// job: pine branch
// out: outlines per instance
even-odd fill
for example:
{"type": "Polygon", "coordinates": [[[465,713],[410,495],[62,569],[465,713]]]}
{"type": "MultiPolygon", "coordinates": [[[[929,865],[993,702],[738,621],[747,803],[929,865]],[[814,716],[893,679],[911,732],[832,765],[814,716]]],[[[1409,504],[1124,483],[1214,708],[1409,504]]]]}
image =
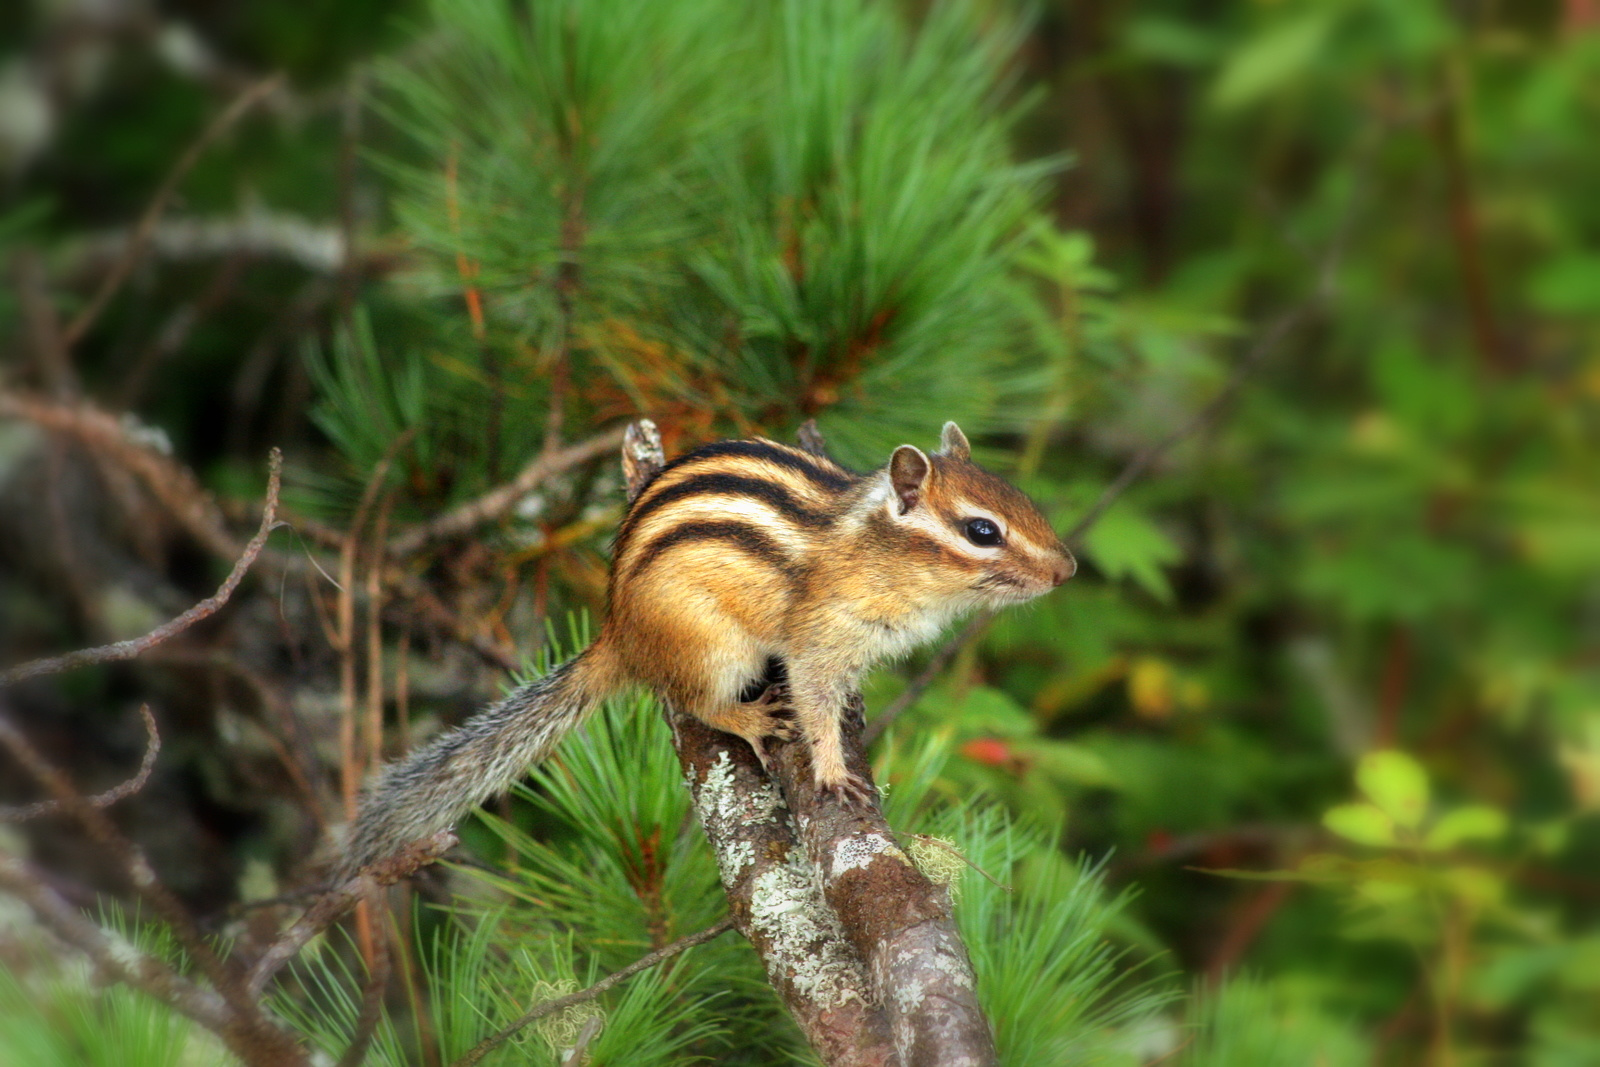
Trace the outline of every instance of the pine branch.
{"type": "Polygon", "coordinates": [[[398,534],[389,540],[387,550],[391,557],[404,558],[414,555],[432,544],[463,534],[508,513],[520,499],[549,479],[616,448],[622,442],[623,430],[615,427],[576,445],[550,452],[542,452],[530,462],[510,481],[425,523],[420,524],[398,534]]]}

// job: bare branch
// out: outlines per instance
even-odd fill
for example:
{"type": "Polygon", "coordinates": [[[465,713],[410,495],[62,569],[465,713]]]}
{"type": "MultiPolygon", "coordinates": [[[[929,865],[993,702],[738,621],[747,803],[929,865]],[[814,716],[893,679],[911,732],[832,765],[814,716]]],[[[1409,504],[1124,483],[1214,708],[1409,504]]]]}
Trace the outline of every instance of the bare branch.
{"type": "Polygon", "coordinates": [[[663,447],[658,429],[652,420],[641,419],[626,426],[622,444],[622,465],[627,491],[627,499],[630,505],[647,484],[651,481],[664,465],[663,447]]]}
{"type": "Polygon", "coordinates": [[[0,687],[41,675],[57,673],[85,665],[130,659],[166,641],[213,614],[226,604],[264,546],[276,523],[275,515],[278,501],[282,460],[281,452],[273,448],[269,461],[269,482],[260,527],[216,593],[177,617],[138,638],[30,662],[0,673],[0,687]]]}
{"type": "Polygon", "coordinates": [[[830,1067],[899,1067],[887,1016],[875,995],[867,968],[848,940],[814,876],[813,865],[795,831],[797,820],[773,781],[764,772],[748,744],[669,708],[666,712],[676,750],[692,792],[696,814],[716,858],[734,923],[761,958],[768,980],[820,1061],[830,1067]]]}
{"type": "Polygon", "coordinates": [[[1112,504],[1158,460],[1175,446],[1210,426],[1230,404],[1259,365],[1311,312],[1320,299],[1320,290],[1275,318],[1259,336],[1256,342],[1239,361],[1224,384],[1210,400],[1185,422],[1135,455],[1062,539],[1070,544],[1077,542],[1099,519],[1112,504]]]}
{"type": "MultiPolygon", "coordinates": [[[[333,275],[347,264],[346,241],[339,228],[318,223],[290,214],[253,209],[235,217],[188,217],[163,220],[149,230],[146,240],[146,254],[162,260],[180,262],[217,257],[242,257],[286,260],[316,275],[333,275]]],[[[57,255],[66,263],[56,268],[57,276],[81,276],[124,254],[133,234],[126,229],[92,233],[62,247],[57,255]]]]}
{"type": "Polygon", "coordinates": [[[582,1067],[587,1055],[587,1047],[599,1033],[602,1027],[604,1019],[602,1015],[594,1015],[588,1019],[580,1031],[572,1048],[562,1062],[561,1067],[582,1067]]]}
{"type": "MultiPolygon", "coordinates": [[[[336,1067],[361,1067],[377,1027],[382,1018],[383,997],[391,976],[391,964],[387,933],[381,930],[372,939],[372,948],[367,979],[363,991],[361,1005],[353,1035],[336,1067]]],[[[365,900],[367,912],[377,914],[381,897],[378,889],[374,887],[368,890],[365,900]]]]}
{"type": "MultiPolygon", "coordinates": [[[[947,891],[926,877],[899,846],[877,803],[849,808],[834,797],[821,797],[815,787],[809,744],[797,739],[772,745],[769,762],[795,815],[801,840],[823,894],[855,952],[865,962],[877,1003],[883,1007],[901,1064],[991,1067],[999,1063],[990,1026],[977,999],[975,975],[953,915],[947,891]]],[[[863,704],[858,692],[841,711],[846,764],[852,773],[870,780],[871,769],[863,739],[863,704]]]]}
{"type": "Polygon", "coordinates": [[[231,127],[256,104],[280,86],[284,79],[282,75],[276,74],[256,82],[239,94],[229,106],[210,123],[186,150],[163,180],[131,234],[122,257],[105,278],[87,305],[63,334],[62,343],[67,349],[78,342],[98,318],[130,274],[178,186],[208,147],[231,127]]]}
{"type": "Polygon", "coordinates": [[[52,395],[65,399],[75,397],[79,391],[79,383],[63,340],[59,317],[47,291],[43,266],[37,254],[31,249],[24,248],[13,254],[14,280],[26,330],[40,373],[40,380],[52,395]]]}
{"type": "MultiPolygon", "coordinates": [[[[95,808],[105,808],[141,790],[146,783],[161,749],[161,741],[155,720],[147,703],[139,708],[147,732],[147,745],[138,770],[135,776],[107,791],[85,799],[85,803],[95,808]]],[[[18,807],[0,808],[0,821],[20,822],[61,811],[62,805],[57,799],[18,807]]]]}
{"type": "Polygon", "coordinates": [[[617,427],[575,445],[549,452],[543,452],[530,462],[510,481],[425,523],[409,528],[389,540],[387,550],[391,556],[401,558],[411,556],[432,544],[460,535],[508,513],[518,501],[548,479],[617,448],[623,437],[623,428],[617,427]]]}
{"type": "Polygon", "coordinates": [[[18,393],[0,391],[0,416],[27,420],[48,430],[71,435],[93,450],[108,455],[137,476],[188,534],[215,556],[234,560],[241,552],[241,546],[228,532],[218,508],[190,471],[165,454],[156,431],[148,431],[127,417],[120,419],[88,403],[68,404],[51,403],[18,393]]]}
{"type": "Polygon", "coordinates": [[[693,947],[709,942],[735,926],[731,916],[706,929],[679,939],[650,953],[581,991],[539,1003],[510,1025],[483,1041],[452,1063],[450,1067],[471,1067],[527,1026],[540,1019],[597,998],[635,974],[661,963],[693,947]]]}
{"type": "Polygon", "coordinates": [[[27,905],[42,926],[88,957],[101,972],[167,1004],[184,1015],[216,1032],[227,1024],[229,1017],[227,1007],[220,997],[188,980],[162,961],[135,950],[124,941],[116,940],[50,888],[42,874],[19,858],[0,851],[0,887],[27,905]]]}
{"type": "Polygon", "coordinates": [[[914,704],[966,644],[977,637],[993,618],[993,612],[983,611],[976,615],[959,631],[936,650],[922,670],[907,686],[866,728],[863,735],[863,743],[870,745],[901,714],[914,704]]]}
{"type": "Polygon", "coordinates": [[[797,434],[798,441],[801,448],[808,452],[821,457],[827,457],[827,453],[824,438],[814,418],[808,418],[800,427],[797,434]]]}
{"type": "Polygon", "coordinates": [[[0,709],[0,742],[23,768],[55,797],[61,808],[81,825],[122,873],[141,900],[170,928],[179,945],[207,979],[225,1008],[214,1030],[245,1063],[268,1065],[302,1064],[306,1058],[296,1041],[266,1014],[259,1000],[245,990],[242,970],[234,961],[220,958],[187,909],[160,881],[146,856],[114,827],[103,811],[86,801],[64,774],[44,758],[0,709]]]}
{"type": "Polygon", "coordinates": [[[442,831],[412,843],[390,857],[364,868],[348,880],[325,893],[274,943],[268,947],[250,971],[247,986],[252,994],[259,995],[276,972],[293,957],[315,936],[371,893],[400,881],[422,867],[434,862],[454,845],[457,839],[451,831],[442,831]]]}

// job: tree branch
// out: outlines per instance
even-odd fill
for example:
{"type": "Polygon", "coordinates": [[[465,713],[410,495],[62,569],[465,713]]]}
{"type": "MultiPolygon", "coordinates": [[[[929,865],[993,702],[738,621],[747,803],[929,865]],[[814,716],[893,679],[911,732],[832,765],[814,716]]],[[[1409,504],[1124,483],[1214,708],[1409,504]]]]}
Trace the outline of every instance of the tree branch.
{"type": "MultiPolygon", "coordinates": [[[[85,803],[96,808],[105,808],[140,791],[146,783],[161,749],[161,741],[157,726],[147,703],[139,707],[147,735],[147,745],[138,770],[133,777],[107,791],[84,799],[85,803]]],[[[18,807],[0,808],[0,822],[23,822],[43,815],[57,813],[63,808],[59,800],[51,800],[18,807]]]]}
{"type": "Polygon", "coordinates": [[[282,460],[281,452],[273,448],[269,461],[269,482],[260,527],[216,593],[175,618],[138,638],[33,661],[0,673],[0,688],[39,675],[58,673],[86,665],[130,659],[166,641],[213,614],[226,604],[264,546],[276,523],[275,515],[278,501],[282,460]]]}
{"type": "Polygon", "coordinates": [[[209,146],[231,127],[256,104],[280,86],[284,80],[280,73],[256,82],[239,94],[229,106],[210,123],[186,150],[163,180],[131,234],[121,258],[106,276],[88,304],[62,335],[62,343],[67,349],[76,344],[99,317],[132,271],[177,187],[209,146]]]}
{"type": "MultiPolygon", "coordinates": [[[[748,744],[667,707],[665,711],[675,748],[692,793],[696,813],[716,857],[734,924],[760,955],[771,984],[817,1055],[829,1067],[894,1067],[898,1062],[885,1012],[877,1005],[863,962],[853,950],[811,873],[811,864],[797,839],[790,811],[748,744]]],[[[621,452],[630,504],[664,466],[665,458],[655,425],[647,419],[628,426],[621,452]]]]}
{"type": "MultiPolygon", "coordinates": [[[[735,924],[762,957],[769,979],[821,1060],[832,1067],[965,1064],[974,1067],[997,1063],[990,1028],[976,1000],[974,977],[944,890],[927,879],[899,847],[876,804],[863,811],[820,796],[813,785],[809,746],[802,740],[769,747],[770,778],[748,744],[668,708],[675,746],[694,795],[695,809],[715,853],[735,924]]],[[[652,424],[644,423],[629,429],[622,458],[631,500],[665,462],[652,424]]],[[[858,693],[842,712],[846,759],[851,771],[870,781],[858,693]]],[[[813,425],[806,432],[808,450],[822,450],[822,438],[813,425]]]]}
{"type": "Polygon", "coordinates": [[[512,480],[427,522],[404,531],[389,540],[387,550],[392,557],[401,558],[413,555],[432,544],[458,536],[508,513],[518,501],[548,479],[615,449],[622,442],[623,430],[619,426],[578,444],[551,452],[542,452],[525,466],[512,480]]]}
{"type": "Polygon", "coordinates": [[[252,994],[259,995],[271,978],[315,936],[370,894],[400,881],[422,867],[434,862],[456,844],[454,832],[446,830],[415,842],[390,857],[364,868],[351,878],[320,896],[290,928],[265,950],[250,971],[246,985],[252,994]]]}
{"type": "Polygon", "coordinates": [[[127,416],[120,419],[89,403],[53,403],[18,393],[0,391],[0,417],[20,418],[57,433],[68,434],[95,451],[108,455],[138,477],[185,531],[212,554],[232,560],[240,555],[241,546],[229,532],[214,501],[201,487],[192,472],[169,457],[158,431],[149,431],[127,416]]]}

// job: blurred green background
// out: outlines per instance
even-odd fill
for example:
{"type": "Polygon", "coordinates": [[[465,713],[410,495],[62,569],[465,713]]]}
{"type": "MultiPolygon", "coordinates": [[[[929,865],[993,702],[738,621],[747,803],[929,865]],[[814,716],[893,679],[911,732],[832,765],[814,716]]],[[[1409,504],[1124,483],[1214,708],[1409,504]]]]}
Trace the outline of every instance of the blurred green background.
{"type": "MultiPolygon", "coordinates": [[[[986,463],[1024,485],[1065,532],[1129,463],[1182,430],[1078,542],[1080,576],[1049,599],[1000,617],[891,731],[892,745],[936,735],[952,751],[939,787],[954,797],[985,789],[1018,817],[1059,828],[1058,849],[1104,859],[1109,886],[1136,890],[1112,938],[1179,987],[1254,976],[1222,1011],[1308,1020],[1297,1051],[1178,1042],[1190,1063],[1600,1064],[1600,3],[1578,0],[1044,0],[1036,5],[614,3],[35,0],[10,4],[0,26],[0,389],[65,404],[86,398],[196,472],[225,514],[247,524],[272,444],[289,453],[290,552],[335,551],[373,519],[359,501],[371,481],[390,533],[503,482],[540,448],[557,410],[568,441],[638,414],[656,419],[672,452],[724,435],[791,436],[811,416],[844,462],[869,468],[902,440],[930,448],[945,417],[963,421],[986,463]],[[86,316],[168,176],[173,184],[103,310],[86,316]],[[202,130],[264,77],[283,75],[183,165],[202,130]]],[[[318,827],[246,720],[277,700],[302,717],[310,791],[333,797],[339,761],[316,747],[341,710],[339,634],[297,578],[256,584],[250,601],[165,664],[109,669],[15,692],[16,712],[86,781],[127,764],[141,743],[127,709],[152,699],[168,741],[161,787],[125,817],[189,903],[208,912],[290,875],[318,827]],[[244,666],[226,678],[200,661],[221,649],[244,666]]],[[[370,620],[392,679],[375,697],[390,724],[461,716],[570,609],[598,610],[620,491],[607,463],[538,493],[482,538],[439,546],[379,578],[370,620]]],[[[52,446],[14,419],[0,424],[0,649],[5,663],[139,632],[212,589],[226,565],[104,456],[52,446]]],[[[84,850],[35,828],[21,845],[87,888],[104,877],[84,850]]],[[[888,704],[916,664],[874,677],[868,706],[888,704]]]]}

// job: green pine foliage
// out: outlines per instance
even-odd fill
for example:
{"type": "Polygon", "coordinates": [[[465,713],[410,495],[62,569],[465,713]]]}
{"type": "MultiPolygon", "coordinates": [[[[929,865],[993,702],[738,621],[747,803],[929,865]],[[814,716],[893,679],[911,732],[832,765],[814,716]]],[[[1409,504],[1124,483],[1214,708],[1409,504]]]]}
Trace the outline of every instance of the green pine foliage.
{"type": "Polygon", "coordinates": [[[441,0],[432,8],[436,35],[423,59],[385,68],[381,106],[412,147],[381,161],[398,185],[397,218],[418,258],[408,282],[435,314],[375,315],[311,365],[322,398],[316,418],[359,478],[403,428],[416,427],[416,458],[404,461],[448,497],[474,493],[522,461],[541,443],[556,369],[572,383],[563,404],[577,424],[648,412],[676,442],[788,428],[815,414],[845,460],[877,466],[895,445],[953,417],[978,429],[1023,420],[1032,397],[1026,313],[1030,292],[1016,267],[1019,245],[1036,221],[1043,166],[1013,164],[1009,138],[1018,104],[1006,66],[1021,24],[965,1],[935,4],[915,26],[887,5],[845,0],[758,5],[678,0],[643,5],[605,0],[521,5],[502,0],[441,0]]]}

